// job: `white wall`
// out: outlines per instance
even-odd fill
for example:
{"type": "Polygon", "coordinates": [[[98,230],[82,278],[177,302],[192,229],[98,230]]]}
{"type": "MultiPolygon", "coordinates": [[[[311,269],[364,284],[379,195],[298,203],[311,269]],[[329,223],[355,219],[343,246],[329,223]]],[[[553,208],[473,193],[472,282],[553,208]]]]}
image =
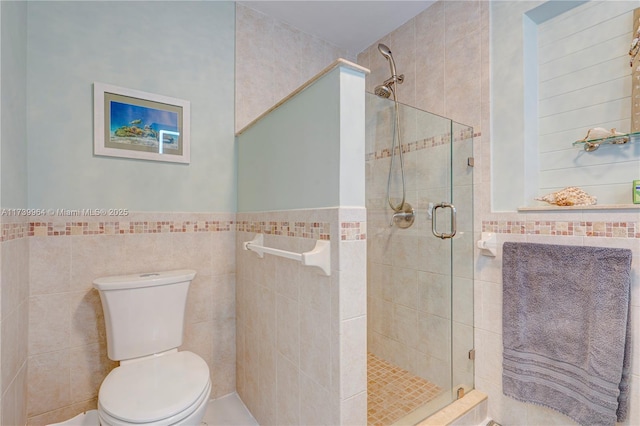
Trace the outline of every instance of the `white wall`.
{"type": "Polygon", "coordinates": [[[631,181],[637,178],[640,167],[640,148],[637,143],[621,146],[602,146],[597,152],[587,153],[571,144],[585,136],[589,128],[600,127],[626,132],[630,131],[631,75],[627,53],[632,35],[632,10],[639,5],[634,1],[602,2],[557,2],[524,1],[520,2],[491,2],[492,150],[492,207],[494,211],[515,211],[518,207],[538,205],[534,198],[567,186],[579,186],[598,197],[598,204],[631,204],[631,181]]]}
{"type": "MultiPolygon", "coordinates": [[[[29,251],[26,237],[26,217],[1,215],[0,220],[2,230],[0,241],[0,339],[1,343],[0,360],[0,424],[23,425],[27,419],[27,351],[28,329],[28,294],[29,290],[28,271],[29,251]]],[[[26,80],[27,8],[25,2],[0,2],[0,166],[0,206],[4,208],[23,208],[27,206],[26,143],[27,134],[26,119],[26,80]]]]}
{"type": "Polygon", "coordinates": [[[19,208],[27,206],[27,157],[26,144],[27,134],[26,101],[26,75],[27,59],[26,55],[27,35],[27,26],[26,5],[18,2],[2,2],[1,42],[0,51],[2,51],[0,77],[0,111],[2,112],[0,120],[0,151],[1,156],[0,169],[0,206],[8,208],[19,208]]]}
{"type": "Polygon", "coordinates": [[[590,154],[572,146],[572,142],[584,138],[589,128],[601,127],[625,133],[630,131],[631,101],[631,73],[628,52],[633,26],[633,10],[639,3],[629,2],[589,2],[538,25],[539,50],[538,55],[539,72],[538,89],[539,115],[538,119],[539,137],[538,141],[540,162],[539,191],[541,195],[569,186],[579,186],[598,198],[599,204],[628,204],[632,202],[631,182],[640,176],[640,148],[637,144],[621,146],[604,145],[590,154]]]}
{"type": "Polygon", "coordinates": [[[29,206],[35,208],[124,208],[140,211],[234,211],[236,191],[233,129],[234,87],[234,2],[106,2],[30,2],[28,33],[28,116],[29,206]],[[191,165],[93,156],[93,114],[92,85],[96,81],[191,101],[191,165]]]}

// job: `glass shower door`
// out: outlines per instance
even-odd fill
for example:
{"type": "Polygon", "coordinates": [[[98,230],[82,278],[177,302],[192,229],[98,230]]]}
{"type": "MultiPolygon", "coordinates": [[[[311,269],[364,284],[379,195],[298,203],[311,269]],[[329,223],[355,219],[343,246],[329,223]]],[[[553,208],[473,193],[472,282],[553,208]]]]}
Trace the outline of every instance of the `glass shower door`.
{"type": "Polygon", "coordinates": [[[402,168],[398,156],[392,158],[391,143],[395,133],[395,110],[393,102],[367,93],[366,182],[368,241],[368,280],[369,424],[414,424],[451,402],[459,395],[459,387],[465,392],[473,388],[473,361],[468,358],[473,345],[473,230],[472,167],[468,163],[472,150],[472,129],[442,117],[401,104],[398,109],[403,157],[402,168]],[[397,205],[402,201],[403,173],[405,198],[415,211],[415,221],[409,228],[400,228],[393,222],[390,204],[397,205]]]}

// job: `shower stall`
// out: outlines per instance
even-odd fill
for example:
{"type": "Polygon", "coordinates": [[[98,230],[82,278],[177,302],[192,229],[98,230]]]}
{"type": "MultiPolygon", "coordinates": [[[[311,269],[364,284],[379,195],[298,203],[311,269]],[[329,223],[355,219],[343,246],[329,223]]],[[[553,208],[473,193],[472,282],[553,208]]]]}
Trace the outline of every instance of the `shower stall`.
{"type": "Polygon", "coordinates": [[[398,102],[376,89],[376,95],[366,93],[366,203],[367,213],[368,425],[416,424],[473,388],[474,367],[473,318],[473,128],[398,102]],[[403,202],[413,207],[402,207],[403,202]]]}

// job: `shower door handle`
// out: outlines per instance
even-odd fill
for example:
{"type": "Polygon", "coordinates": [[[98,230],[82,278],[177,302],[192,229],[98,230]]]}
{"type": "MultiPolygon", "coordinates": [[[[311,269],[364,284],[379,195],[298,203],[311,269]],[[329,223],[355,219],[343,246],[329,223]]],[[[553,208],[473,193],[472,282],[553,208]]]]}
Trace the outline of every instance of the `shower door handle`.
{"type": "Polygon", "coordinates": [[[454,205],[449,203],[441,202],[441,203],[434,205],[432,215],[432,231],[433,235],[439,238],[444,239],[453,238],[456,233],[457,222],[456,217],[456,209],[454,205]],[[451,233],[438,233],[436,229],[437,215],[437,208],[451,208],[451,233]]]}

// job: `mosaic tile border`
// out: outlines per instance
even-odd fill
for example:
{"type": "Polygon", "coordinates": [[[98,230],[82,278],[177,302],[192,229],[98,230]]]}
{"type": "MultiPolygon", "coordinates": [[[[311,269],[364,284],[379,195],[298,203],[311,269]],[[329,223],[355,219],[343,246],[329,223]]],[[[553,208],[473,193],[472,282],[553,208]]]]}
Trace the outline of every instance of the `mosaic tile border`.
{"type": "Polygon", "coordinates": [[[347,241],[366,240],[366,222],[342,222],[340,225],[340,241],[347,241]]]}
{"type": "Polygon", "coordinates": [[[270,235],[279,235],[293,237],[311,238],[315,239],[326,240],[330,240],[330,223],[326,222],[321,222],[279,221],[237,221],[236,230],[240,232],[245,232],[260,233],[270,235]]]}
{"type": "Polygon", "coordinates": [[[607,238],[631,238],[640,239],[640,223],[634,222],[614,222],[592,221],[482,221],[482,231],[504,234],[518,234],[523,235],[527,234],[538,235],[561,236],[602,237],[607,238]]]}
{"type": "Polygon", "coordinates": [[[29,222],[16,222],[14,223],[3,223],[1,227],[0,234],[0,242],[13,240],[23,238],[29,236],[29,222]]]}
{"type": "Polygon", "coordinates": [[[33,236],[59,236],[82,235],[111,235],[134,234],[165,233],[216,232],[222,232],[234,230],[235,221],[119,221],[87,222],[75,221],[65,222],[39,221],[37,222],[9,223],[2,224],[0,241],[6,241],[33,236]]]}
{"type": "MultiPolygon", "coordinates": [[[[404,144],[402,144],[403,154],[406,153],[448,144],[451,139],[451,133],[447,133],[441,135],[427,138],[404,144]]],[[[367,153],[365,157],[366,161],[382,159],[391,157],[391,149],[386,148],[379,151],[375,151],[370,153],[367,153]]],[[[457,142],[469,139],[472,137],[480,137],[482,133],[473,133],[469,130],[459,132],[453,139],[455,143],[457,142]]],[[[400,151],[398,146],[395,149],[396,154],[400,151]]]]}
{"type": "MultiPolygon", "coordinates": [[[[1,227],[0,242],[35,236],[68,236],[91,235],[116,235],[139,234],[174,233],[215,232],[240,231],[325,240],[330,240],[330,232],[331,226],[329,222],[271,221],[223,221],[209,220],[197,221],[166,220],[162,221],[105,221],[93,222],[71,221],[66,222],[46,221],[3,223],[1,227]]],[[[366,240],[366,222],[341,222],[340,227],[340,241],[366,240]]]]}

